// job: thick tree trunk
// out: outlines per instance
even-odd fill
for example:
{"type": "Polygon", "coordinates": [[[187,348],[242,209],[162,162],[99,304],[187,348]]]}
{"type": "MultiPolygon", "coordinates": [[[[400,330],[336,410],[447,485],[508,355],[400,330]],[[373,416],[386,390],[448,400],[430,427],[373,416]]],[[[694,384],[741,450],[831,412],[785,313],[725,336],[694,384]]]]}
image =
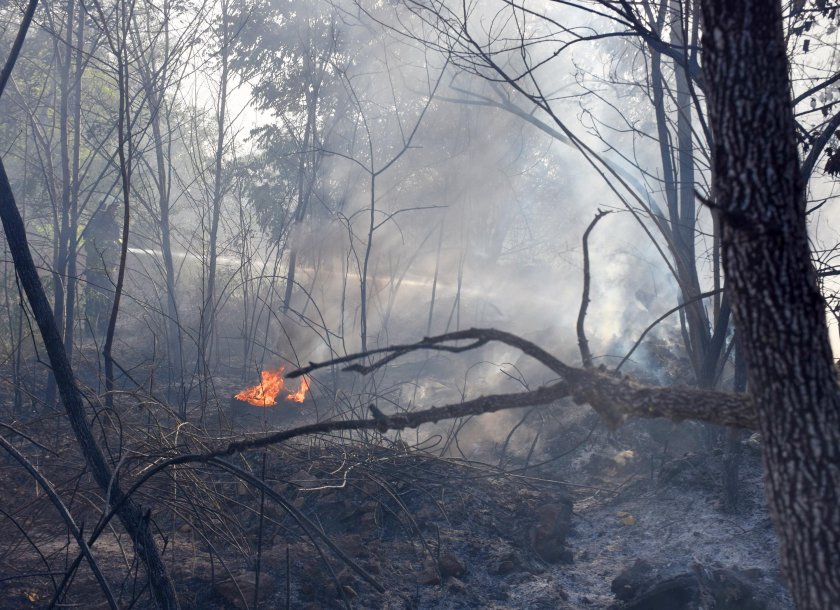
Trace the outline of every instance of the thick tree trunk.
{"type": "Polygon", "coordinates": [[[765,444],[766,488],[781,545],[782,564],[799,610],[826,610],[840,608],[840,401],[825,320],[825,306],[810,259],[805,213],[805,185],[799,169],[780,0],[706,0],[703,4],[703,49],[709,121],[713,134],[713,196],[720,209],[724,269],[732,296],[734,317],[742,339],[749,372],[749,383],[765,444]]]}

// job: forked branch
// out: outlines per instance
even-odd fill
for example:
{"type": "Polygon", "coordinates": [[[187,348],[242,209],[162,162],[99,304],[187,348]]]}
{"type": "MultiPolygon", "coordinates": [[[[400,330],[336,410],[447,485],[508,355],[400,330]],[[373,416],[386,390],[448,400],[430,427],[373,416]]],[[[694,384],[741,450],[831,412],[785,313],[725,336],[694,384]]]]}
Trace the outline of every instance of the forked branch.
{"type": "Polygon", "coordinates": [[[755,411],[750,398],[742,395],[677,386],[665,387],[647,386],[599,369],[581,369],[569,366],[535,344],[511,333],[492,329],[470,329],[427,338],[417,343],[372,350],[321,363],[314,363],[289,373],[287,377],[296,377],[325,367],[382,356],[369,364],[349,364],[344,370],[367,374],[410,352],[424,350],[462,352],[496,341],[521,350],[561,377],[561,382],[530,392],[488,396],[465,403],[406,414],[378,417],[379,429],[401,429],[448,417],[444,413],[458,411],[457,407],[496,409],[542,405],[548,393],[555,400],[570,396],[579,404],[586,403],[593,407],[610,426],[618,426],[631,417],[664,417],[673,421],[692,420],[751,429],[758,428],[755,411]],[[423,419],[433,413],[436,419],[423,419]],[[468,341],[464,346],[451,344],[468,341]],[[480,407],[475,401],[484,401],[480,407]]]}

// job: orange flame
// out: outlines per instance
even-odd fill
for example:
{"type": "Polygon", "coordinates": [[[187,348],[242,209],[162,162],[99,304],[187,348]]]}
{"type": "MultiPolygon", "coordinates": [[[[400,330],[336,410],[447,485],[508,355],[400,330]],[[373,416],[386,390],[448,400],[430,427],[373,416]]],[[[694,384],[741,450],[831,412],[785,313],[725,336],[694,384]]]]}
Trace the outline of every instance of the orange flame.
{"type": "Polygon", "coordinates": [[[309,389],[310,385],[306,377],[301,376],[300,385],[298,391],[290,394],[285,399],[294,402],[303,403],[305,399],[306,393],[309,389]]]}
{"type": "Polygon", "coordinates": [[[242,391],[235,395],[236,399],[247,402],[252,405],[262,407],[275,406],[277,396],[284,386],[284,381],[283,377],[284,367],[280,366],[276,371],[261,371],[261,383],[242,391]]]}
{"type": "MultiPolygon", "coordinates": [[[[281,366],[273,371],[261,371],[261,382],[236,394],[235,398],[255,406],[262,407],[276,406],[276,399],[278,395],[285,387],[283,375],[285,368],[281,366]]],[[[301,377],[300,387],[297,391],[286,396],[286,400],[303,403],[310,386],[309,382],[305,377],[301,377]]]]}

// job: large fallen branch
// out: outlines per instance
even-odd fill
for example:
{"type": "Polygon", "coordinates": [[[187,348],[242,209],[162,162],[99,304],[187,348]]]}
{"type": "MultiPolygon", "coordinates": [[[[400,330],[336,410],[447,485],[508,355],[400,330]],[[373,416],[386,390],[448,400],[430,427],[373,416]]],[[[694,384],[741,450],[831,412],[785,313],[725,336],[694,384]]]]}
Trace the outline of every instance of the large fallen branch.
{"type": "Polygon", "coordinates": [[[325,421],[236,441],[205,453],[182,454],[165,459],[146,469],[127,494],[129,496],[154,475],[169,467],[191,463],[200,463],[246,451],[270,446],[303,436],[344,431],[378,430],[382,432],[416,428],[423,424],[516,408],[551,404],[565,398],[591,405],[609,426],[615,427],[634,417],[656,418],[661,417],[676,421],[691,420],[756,430],[758,421],[749,395],[728,393],[677,386],[665,387],[647,386],[599,369],[580,369],[567,365],[535,344],[513,334],[493,329],[470,329],[427,338],[417,343],[371,350],[320,363],[314,363],[289,373],[286,377],[293,378],[336,364],[348,364],[344,370],[367,374],[380,368],[399,357],[418,350],[427,350],[459,353],[482,346],[494,341],[518,348],[560,376],[561,380],[531,391],[483,396],[459,403],[404,413],[384,414],[374,405],[370,406],[372,418],[325,421]],[[382,357],[368,366],[353,362],[376,355],[382,357]],[[470,341],[465,345],[452,345],[460,341],[470,341]]]}
{"type": "Polygon", "coordinates": [[[562,377],[558,381],[531,391],[484,396],[459,403],[404,413],[384,414],[374,405],[369,406],[372,418],[326,421],[236,441],[207,452],[183,454],[165,458],[145,469],[119,502],[114,503],[109,514],[99,522],[87,544],[92,544],[114,516],[136,491],[157,474],[171,467],[193,463],[218,463],[220,458],[251,450],[279,444],[298,437],[344,431],[376,430],[383,432],[417,428],[423,424],[517,408],[556,404],[561,399],[570,398],[576,402],[590,404],[609,426],[616,427],[632,417],[664,417],[674,421],[693,420],[751,429],[757,429],[757,420],[751,399],[747,395],[701,390],[684,387],[652,387],[597,369],[581,369],[569,366],[535,344],[513,334],[493,329],[469,329],[428,338],[416,343],[371,350],[320,363],[314,363],[291,372],[286,376],[292,378],[338,364],[347,364],[344,370],[367,374],[380,368],[399,357],[415,351],[426,350],[460,353],[497,341],[519,349],[562,377]],[[378,361],[365,365],[355,361],[381,355],[378,361]],[[456,344],[468,340],[466,345],[456,344]]]}
{"type": "MultiPolygon", "coordinates": [[[[345,370],[367,374],[404,355],[419,350],[443,351],[457,353],[477,348],[494,341],[514,347],[533,358],[558,375],[562,381],[548,387],[529,392],[484,397],[458,405],[437,408],[442,412],[460,411],[459,407],[465,407],[471,416],[478,403],[490,410],[545,404],[546,395],[551,395],[553,401],[570,395],[578,404],[587,403],[600,414],[607,424],[614,427],[633,417],[662,417],[675,421],[692,420],[756,430],[758,425],[754,408],[749,396],[680,386],[660,387],[641,384],[627,377],[618,376],[603,369],[582,369],[569,366],[535,344],[511,333],[492,329],[468,329],[424,339],[417,343],[373,350],[307,366],[289,373],[286,377],[296,377],[326,367],[381,355],[379,360],[366,365],[356,363],[348,365],[345,370]],[[456,345],[464,341],[470,341],[465,345],[456,345]]],[[[381,422],[392,422],[391,418],[409,417],[422,416],[424,410],[416,413],[380,418],[381,422]]]]}

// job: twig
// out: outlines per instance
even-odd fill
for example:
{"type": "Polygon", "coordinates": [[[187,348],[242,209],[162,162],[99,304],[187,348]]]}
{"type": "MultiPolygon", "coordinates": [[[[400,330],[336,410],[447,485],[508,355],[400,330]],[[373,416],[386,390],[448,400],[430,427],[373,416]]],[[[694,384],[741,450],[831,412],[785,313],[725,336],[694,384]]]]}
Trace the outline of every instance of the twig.
{"type": "Polygon", "coordinates": [[[682,303],[670,309],[653,321],[641,334],[632,347],[615,368],[617,373],[639,346],[647,334],[656,326],[665,319],[674,313],[681,310],[685,307],[703,299],[720,293],[724,289],[719,289],[702,293],[689,300],[682,303]]]}

